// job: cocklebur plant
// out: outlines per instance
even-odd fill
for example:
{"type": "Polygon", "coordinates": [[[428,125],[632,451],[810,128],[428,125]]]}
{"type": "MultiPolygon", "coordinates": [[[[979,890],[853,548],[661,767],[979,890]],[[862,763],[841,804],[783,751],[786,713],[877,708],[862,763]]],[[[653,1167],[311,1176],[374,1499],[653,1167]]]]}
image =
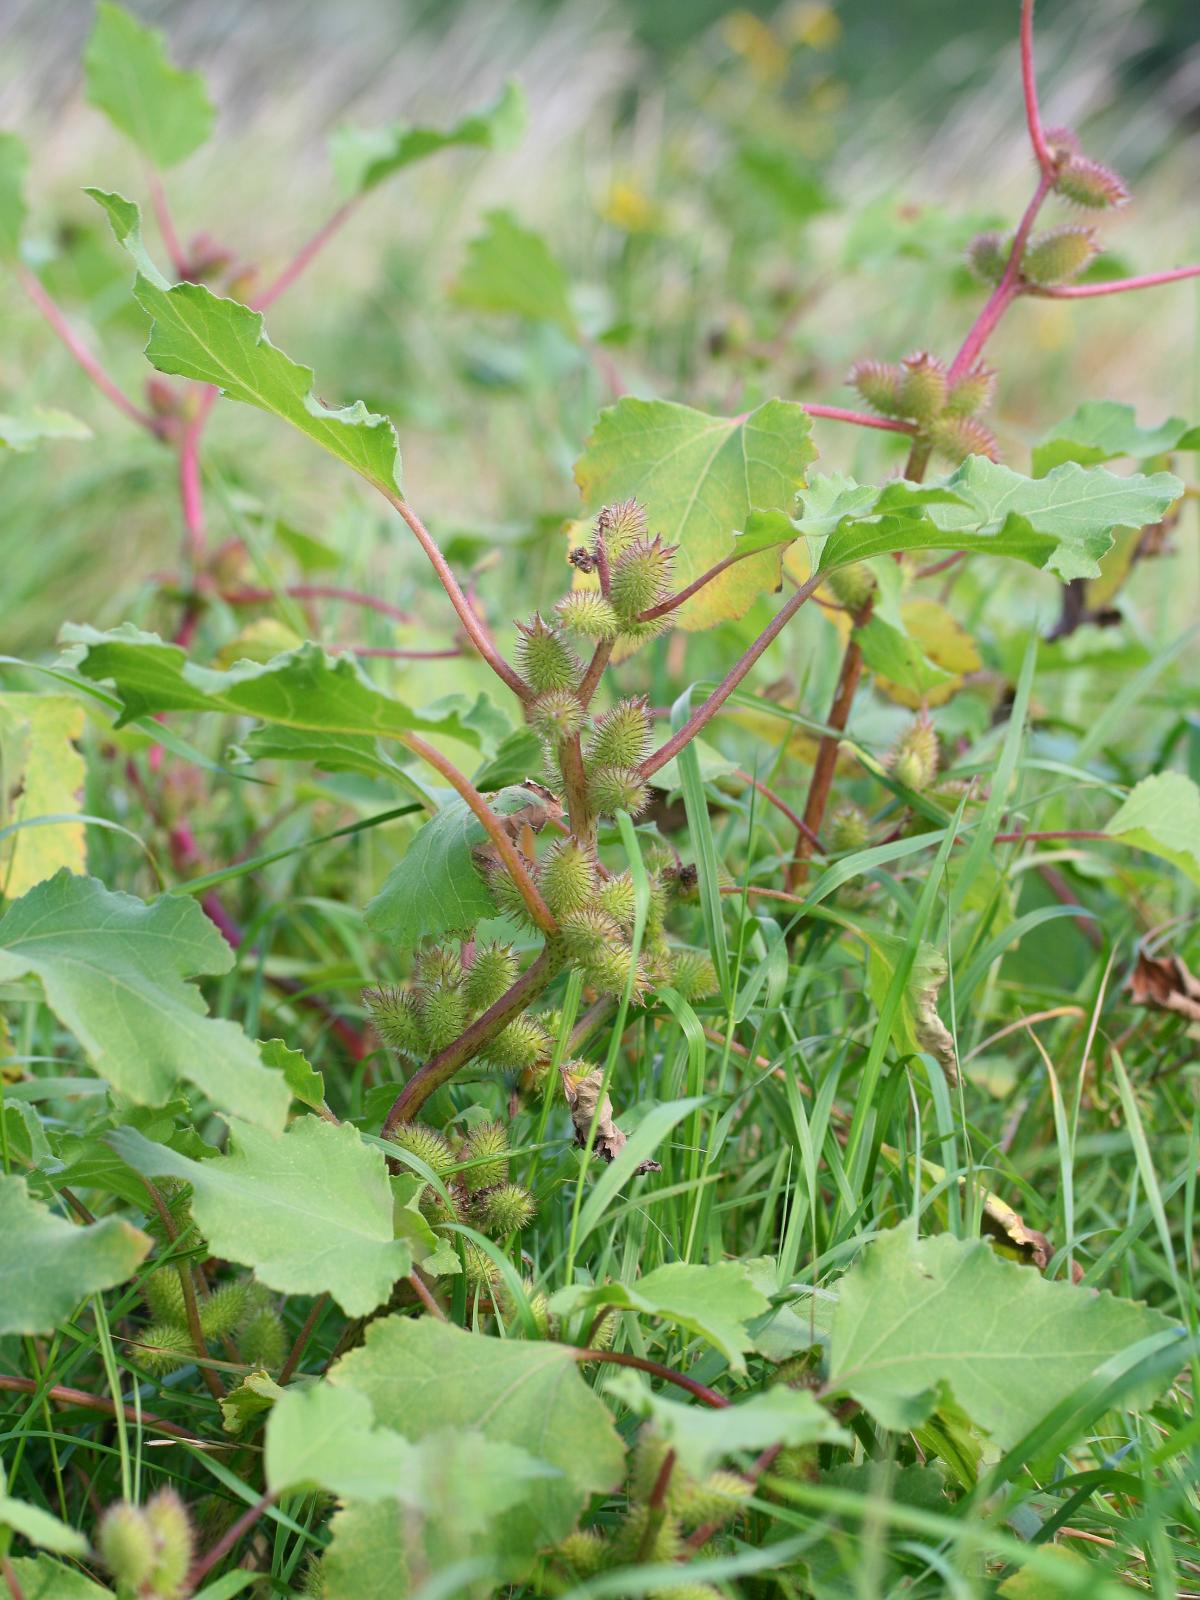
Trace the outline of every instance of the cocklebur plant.
{"type": "MultiPolygon", "coordinates": [[[[1020,298],[1082,299],[1188,275],[1083,280],[1099,238],[1088,219],[1034,227],[1052,196],[1096,213],[1124,202],[1123,184],[1037,115],[1027,0],[1020,35],[1038,190],[1015,232],[977,238],[969,256],[992,291],[953,359],[928,349],[852,369],[870,413],[775,399],[728,418],[625,394],[548,248],[505,213],[491,214],[457,284],[464,304],[545,321],[615,389],[575,467],[582,505],[555,560],[509,581],[496,540],[466,576],[462,541],[439,543],[402,485],[397,435],[383,416],[318,400],[312,375],[265,336],[268,311],[370,192],[412,162],[453,146],[501,149],[520,117],[514,92],[453,127],[340,134],[334,160],[349,198],[288,266],[263,281],[221,240],[177,241],[159,178],[150,187],[162,244],[148,247],[131,201],[90,191],[134,265],[153,372],[140,405],[116,388],[25,263],[17,276],[86,372],[175,469],[186,545],[181,570],[142,597],[164,631],[69,629],[54,686],[89,696],[103,748],[87,750],[126,808],[85,823],[79,774],[48,792],[25,696],[6,724],[6,795],[43,809],[0,829],[13,904],[0,924],[0,984],[19,1009],[0,1111],[0,1244],[2,1365],[0,1391],[17,1398],[22,1469],[44,1465],[40,1520],[0,1499],[0,1524],[74,1559],[125,1593],[176,1597],[241,1580],[224,1563],[269,1563],[272,1586],[350,1600],[369,1584],[554,1595],[593,1576],[682,1600],[721,1593],[692,1564],[719,1557],[722,1585],[773,1560],[795,1593],[815,1592],[867,1521],[871,1555],[919,1594],[931,1571],[1060,1566],[982,1514],[1008,1496],[1045,1529],[1083,1474],[1109,1472],[1130,1413],[1155,1405],[1139,1489],[1165,1518],[1183,1517],[1170,1436],[1195,1437],[1178,1393],[1187,1274],[1147,1270],[1176,1243],[1141,1140],[1121,1227],[1159,1232],[1155,1250],[1130,1251],[1128,1292],[1150,1292],[1171,1315],[1068,1281],[1115,1212],[1069,1187],[1059,1216],[1011,1152],[1043,1172],[1063,1101],[1029,1089],[1011,1120],[993,1123],[969,1067],[1015,1031],[1119,1006],[1104,968],[1083,1000],[996,1016],[994,966],[1018,928],[1087,914],[1067,898],[1017,924],[1002,872],[979,873],[997,841],[1028,842],[1015,779],[1033,671],[954,657],[954,620],[919,586],[981,554],[1084,582],[1122,529],[1168,517],[1183,488],[1171,473],[1112,475],[1105,428],[1032,478],[1004,465],[986,417],[1000,381],[983,354],[996,324],[1020,298]],[[299,639],[319,601],[409,628],[394,554],[370,589],[324,583],[322,542],[248,511],[257,462],[231,492],[205,441],[219,392],[282,420],[355,472],[415,539],[446,599],[447,641],[362,646],[373,666],[299,639]],[[751,697],[751,673],[791,667],[781,637],[812,597],[839,629],[843,658],[829,714],[782,676],[751,697]],[[128,842],[138,818],[175,892],[148,904],[81,876],[85,828],[128,842]],[[910,451],[903,476],[862,483],[817,472],[811,424],[828,420],[900,439],[910,451]],[[939,708],[972,673],[988,680],[1000,751],[939,708]],[[357,848],[368,833],[404,850],[386,881],[368,850],[345,877],[311,862],[319,847],[357,848]],[[865,675],[911,712],[843,738],[865,675]],[[294,583],[249,584],[257,539],[276,537],[300,565],[294,583]],[[984,1186],[1014,1186],[1061,1235],[1062,1277],[1047,1239],[984,1186]],[[157,1494],[139,1509],[142,1475],[162,1471],[210,1518],[157,1494]],[[315,770],[301,785],[241,782],[253,762],[315,770]],[[767,772],[760,727],[774,715],[795,729],[767,772]],[[264,1009],[314,1056],[245,1031],[264,1009]],[[456,693],[430,698],[428,656],[454,662],[456,693]],[[32,835],[63,870],[53,877],[10,852],[32,835]],[[351,824],[308,839],[307,817],[334,806],[351,824]],[[78,1076],[90,1070],[112,1087],[102,1117],[78,1076]],[[238,630],[234,614],[278,602],[280,614],[238,630]],[[972,1143],[978,1121],[995,1141],[985,1170],[972,1143]],[[204,812],[209,779],[224,803],[219,827],[204,812]],[[179,737],[180,713],[217,734],[179,737]],[[874,1474],[904,1474],[893,1501],[874,1474]]],[[[205,137],[207,97],[129,14],[103,3],[89,54],[91,96],[165,168],[205,137]],[[128,115],[131,91],[173,115],[128,115]]],[[[1105,1160],[1149,1107],[1114,1054],[1101,1131],[1105,1160]]],[[[1187,850],[1136,801],[1125,835],[1187,869],[1187,850]]],[[[1098,772],[1082,740],[1070,782],[1107,798],[1128,764],[1098,772]]],[[[1137,430],[1135,458],[1194,448],[1185,429],[1137,430]]],[[[40,1594],[49,1554],[3,1580],[40,1594]]],[[[16,162],[0,145],[7,248],[16,162]]],[[[81,739],[71,705],[50,719],[60,746],[81,739]]],[[[1160,1547],[1134,1527],[1137,1581],[1160,1547]]]]}

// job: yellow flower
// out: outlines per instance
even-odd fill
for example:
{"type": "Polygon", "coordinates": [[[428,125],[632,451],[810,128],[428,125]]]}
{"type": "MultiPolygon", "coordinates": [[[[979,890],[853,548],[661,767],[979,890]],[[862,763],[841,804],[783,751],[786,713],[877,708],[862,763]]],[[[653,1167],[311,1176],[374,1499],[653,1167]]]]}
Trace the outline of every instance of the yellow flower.
{"type": "Polygon", "coordinates": [[[785,13],[785,25],[788,36],[792,42],[820,51],[828,50],[838,42],[842,33],[842,25],[833,7],[820,0],[801,0],[785,13]]]}

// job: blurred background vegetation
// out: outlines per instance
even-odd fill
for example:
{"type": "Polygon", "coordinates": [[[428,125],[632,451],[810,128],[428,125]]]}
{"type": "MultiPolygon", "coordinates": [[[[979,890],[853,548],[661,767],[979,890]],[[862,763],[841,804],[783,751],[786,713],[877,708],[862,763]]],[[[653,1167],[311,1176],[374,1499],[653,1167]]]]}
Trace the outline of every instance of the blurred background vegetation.
{"type": "MultiPolygon", "coordinates": [[[[530,101],[530,131],[511,155],[449,154],[414,168],[376,194],[267,321],[275,341],[315,369],[326,400],[362,398],[398,422],[412,499],[468,564],[519,543],[528,557],[488,580],[489,603],[502,621],[556,589],[563,546],[555,530],[578,504],[569,469],[607,392],[597,368],[549,324],[509,324],[456,305],[451,291],[467,242],[499,205],[542,234],[570,273],[581,314],[632,390],[732,412],[769,395],[850,404],[844,374],[856,356],[896,357],[924,343],[949,354],[981,295],[962,265],[962,245],[979,226],[1013,218],[1031,183],[1016,64],[1016,0],[798,1],[731,9],[717,1],[345,0],[334,7],[288,0],[173,0],[134,8],[167,32],[172,57],[205,73],[220,111],[218,139],[170,176],[171,202],[184,235],[206,230],[269,276],[337,204],[324,144],[334,126],[405,119],[445,126],[516,76],[530,101]]],[[[178,564],[170,455],[105,408],[10,280],[0,303],[0,411],[11,397],[68,407],[95,428],[94,443],[0,463],[1,622],[7,651],[45,654],[64,615],[106,624],[135,613],[139,582],[178,564]]],[[[1045,0],[1038,8],[1040,81],[1047,120],[1070,123],[1133,184],[1136,203],[1107,227],[1108,269],[1172,266],[1197,254],[1195,179],[1200,151],[1200,18],[1193,0],[1045,0]]],[[[129,269],[81,187],[94,182],[145,199],[138,158],[82,100],[79,59],[93,9],[85,0],[9,0],[0,10],[0,122],[30,139],[35,266],[131,393],[144,385],[143,316],[128,294],[129,269]]],[[[1198,413],[1197,289],[1187,286],[1079,306],[1026,302],[1008,319],[990,353],[1003,374],[995,419],[1007,460],[1027,468],[1029,442],[1085,397],[1128,399],[1145,422],[1198,413]]],[[[244,535],[244,516],[263,511],[329,541],[340,553],[340,581],[368,581],[399,601],[424,578],[419,558],[340,472],[262,416],[223,405],[211,429],[209,498],[213,540],[244,535]]],[[[824,423],[816,429],[825,468],[877,470],[898,464],[893,441],[824,423]]],[[[1136,577],[1154,631],[1187,613],[1187,588],[1150,563],[1136,577]]],[[[1054,585],[1005,578],[1022,623],[1055,612],[1054,585]]]]}

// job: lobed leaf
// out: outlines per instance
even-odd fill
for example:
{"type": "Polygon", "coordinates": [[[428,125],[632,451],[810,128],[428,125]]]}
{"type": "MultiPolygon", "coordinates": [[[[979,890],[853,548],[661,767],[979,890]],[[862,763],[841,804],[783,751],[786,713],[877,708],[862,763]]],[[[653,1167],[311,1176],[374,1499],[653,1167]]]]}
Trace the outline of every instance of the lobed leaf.
{"type": "Polygon", "coordinates": [[[198,1226],[216,1256],[249,1267],[265,1285],[287,1295],[329,1293],[349,1316],[367,1315],[390,1297],[396,1281],[412,1270],[408,1244],[394,1238],[392,1195],[383,1151],[364,1142],[355,1128],[306,1115],[295,1120],[284,1133],[271,1133],[231,1118],[232,1153],[200,1162],[148,1140],[131,1127],[116,1129],[107,1139],[123,1160],[143,1175],[180,1177],[193,1185],[192,1209],[198,1226]]]}
{"type": "Polygon", "coordinates": [[[209,1017],[199,990],[185,979],[228,972],[234,953],[198,904],[188,897],[165,895],[150,904],[63,869],[13,903],[0,921],[0,978],[37,977],[50,1007],[81,1043],[94,1069],[138,1105],[165,1105],[183,1081],[199,1088],[217,1108],[268,1128],[282,1127],[290,1097],[281,1076],[263,1065],[255,1045],[234,1022],[209,1017]]]}
{"type": "MultiPolygon", "coordinates": [[[[0,1175],[0,1280],[5,1288],[0,1300],[0,1335],[43,1335],[52,1333],[84,1297],[115,1286],[129,1278],[152,1248],[152,1239],[122,1218],[112,1217],[81,1227],[52,1212],[49,1207],[31,1196],[24,1178],[0,1175]]],[[[0,1495],[0,1526],[5,1522],[5,1499],[0,1495]]],[[[61,1545],[47,1544],[46,1548],[65,1549],[61,1545]]]]}
{"type": "Polygon", "coordinates": [[[177,69],[168,59],[161,33],[140,23],[129,11],[109,0],[100,0],[84,57],[86,97],[159,168],[172,167],[194,152],[210,135],[215,114],[202,77],[198,73],[177,69]]]}
{"type": "Polygon", "coordinates": [[[454,286],[454,297],[461,303],[487,312],[512,314],[557,325],[573,338],[579,335],[569,296],[569,283],[565,272],[540,235],[521,227],[509,212],[498,210],[486,214],[484,232],[468,244],[466,259],[454,286]]]}
{"type": "Polygon", "coordinates": [[[376,130],[340,129],[330,139],[330,156],[340,188],[348,198],[367,193],[402,168],[451,146],[468,146],[498,150],[515,145],[526,127],[526,101],[519,84],[509,81],[493,105],[465,117],[446,131],[399,122],[376,130]]]}
{"type": "Polygon", "coordinates": [[[1137,784],[1105,827],[1106,833],[1121,841],[1171,862],[1195,883],[1200,884],[1200,788],[1182,773],[1164,772],[1146,778],[1137,784]]]}
{"type": "Polygon", "coordinates": [[[1144,428],[1137,425],[1135,409],[1131,406],[1110,401],[1089,401],[1080,405],[1073,414],[1058,424],[1032,449],[1033,476],[1039,477],[1065,462],[1073,461],[1085,466],[1095,465],[1123,456],[1145,459],[1177,450],[1194,450],[1200,448],[1200,428],[1192,427],[1180,418],[1170,417],[1156,427],[1144,428]]]}

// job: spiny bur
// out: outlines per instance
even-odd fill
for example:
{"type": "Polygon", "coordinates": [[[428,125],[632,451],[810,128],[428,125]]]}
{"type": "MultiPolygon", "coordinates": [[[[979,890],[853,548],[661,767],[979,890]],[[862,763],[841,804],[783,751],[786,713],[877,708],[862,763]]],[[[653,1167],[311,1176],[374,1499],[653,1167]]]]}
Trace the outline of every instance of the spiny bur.
{"type": "Polygon", "coordinates": [[[943,414],[950,416],[972,416],[990,405],[994,393],[996,378],[995,370],[982,364],[978,364],[952,382],[949,388],[943,414]]]}
{"type": "Polygon", "coordinates": [[[562,916],[560,920],[560,933],[565,950],[571,958],[585,964],[597,959],[605,949],[624,946],[624,937],[620,925],[607,913],[595,906],[585,906],[562,916]]]}
{"type": "Polygon", "coordinates": [[[719,1469],[712,1473],[701,1483],[692,1486],[679,1507],[679,1514],[686,1525],[697,1526],[728,1521],[738,1514],[747,1498],[753,1493],[753,1486],[738,1473],[719,1469]]]}
{"type": "Polygon", "coordinates": [[[141,1364],[155,1375],[165,1374],[196,1358],[190,1333],[186,1327],[172,1322],[161,1322],[149,1325],[140,1333],[140,1345],[137,1354],[141,1364]]]}
{"type": "Polygon", "coordinates": [[[500,1271],[490,1254],[479,1245],[469,1240],[464,1243],[463,1252],[464,1275],[469,1288],[474,1291],[488,1292],[503,1282],[500,1271]]]}
{"type": "Polygon", "coordinates": [[[276,1372],[282,1365],[287,1351],[286,1330],[278,1313],[268,1305],[257,1309],[243,1322],[237,1336],[237,1347],[242,1360],[250,1366],[276,1372]]]}
{"type": "Polygon", "coordinates": [[[676,1560],[683,1552],[683,1534],[678,1520],[670,1515],[652,1511],[646,1504],[631,1505],[614,1538],[613,1551],[615,1559],[622,1565],[640,1561],[648,1563],[670,1562],[676,1560]]]}
{"type": "Polygon", "coordinates": [[[517,647],[518,664],[525,679],[537,694],[568,688],[578,681],[583,667],[557,629],[547,624],[537,613],[528,624],[517,623],[519,635],[517,647]]]}
{"type": "Polygon", "coordinates": [[[861,808],[851,802],[844,802],[835,809],[830,820],[829,841],[831,849],[836,853],[856,852],[866,847],[870,839],[870,826],[868,818],[861,808]]]}
{"type": "Polygon", "coordinates": [[[407,1055],[417,1056],[424,1052],[424,1036],[418,1011],[412,997],[399,988],[388,986],[380,986],[363,991],[362,998],[376,1031],[387,1045],[407,1055]]]}
{"type": "Polygon", "coordinates": [[[928,435],[930,442],[939,455],[956,466],[972,455],[983,456],[994,461],[999,460],[999,446],[994,434],[978,417],[943,414],[930,425],[928,435]]]}
{"type": "Polygon", "coordinates": [[[617,702],[597,723],[588,745],[587,753],[589,761],[601,766],[634,767],[644,758],[650,742],[650,719],[644,698],[627,698],[617,702]]]}
{"type": "Polygon", "coordinates": [[[155,1321],[185,1325],[187,1316],[179,1268],[168,1266],[151,1273],[141,1281],[138,1288],[155,1321]]]}
{"type": "Polygon", "coordinates": [[[245,1308],[247,1286],[245,1281],[235,1281],[222,1284],[199,1303],[199,1318],[201,1329],[206,1339],[213,1340],[221,1338],[232,1332],[242,1317],[245,1308]]]}
{"type": "Polygon", "coordinates": [[[455,1155],[448,1141],[440,1132],[421,1123],[403,1123],[391,1134],[391,1141],[424,1163],[435,1175],[442,1177],[456,1165],[455,1155]]]}
{"type": "Polygon", "coordinates": [[[610,601],[622,624],[636,620],[641,613],[659,604],[669,595],[674,547],[665,545],[660,537],[651,541],[640,540],[629,546],[612,568],[610,582],[610,601]]]}
{"type": "Polygon", "coordinates": [[[598,545],[602,542],[610,560],[617,559],[630,544],[645,538],[648,528],[646,512],[637,499],[631,499],[602,508],[595,521],[594,536],[598,545]]]}
{"type": "Polygon", "coordinates": [[[459,988],[427,988],[419,991],[417,998],[423,1032],[428,1050],[435,1052],[443,1048],[459,1036],[467,1024],[467,1007],[465,995],[459,988]]]}
{"type": "Polygon", "coordinates": [[[530,1193],[518,1184],[507,1183],[486,1190],[479,1196],[479,1210],[488,1232],[502,1237],[512,1233],[522,1231],[535,1216],[536,1206],[530,1193]]]}
{"type": "Polygon", "coordinates": [[[1098,252],[1099,246],[1094,230],[1086,226],[1067,224],[1035,236],[1026,247],[1022,259],[1022,274],[1028,282],[1041,287],[1050,287],[1070,281],[1088,265],[1098,252]]]}
{"type": "Polygon", "coordinates": [[[457,953],[448,946],[431,946],[420,953],[417,964],[419,977],[423,986],[431,988],[455,987],[461,982],[463,974],[461,959],[457,953]]]}
{"type": "Polygon", "coordinates": [[[946,367],[938,358],[930,353],[922,351],[906,358],[903,363],[903,375],[900,385],[899,398],[904,414],[921,423],[927,423],[939,414],[945,403],[947,391],[946,367]]]}
{"type": "Polygon", "coordinates": [[[672,950],[670,957],[670,983],[684,999],[690,1001],[703,998],[715,992],[717,988],[717,976],[712,960],[706,952],[695,950],[672,950]]]}
{"type": "Polygon", "coordinates": [[[1076,153],[1061,166],[1054,184],[1056,192],[1063,198],[1081,207],[1098,210],[1119,208],[1130,200],[1130,192],[1124,182],[1113,170],[1102,164],[1076,153]]]}
{"type": "Polygon", "coordinates": [[[473,960],[465,976],[463,991],[469,1010],[481,1013],[498,1000],[516,980],[519,966],[518,959],[511,946],[492,942],[477,949],[473,960]]]}
{"type": "Polygon", "coordinates": [[[838,602],[852,612],[859,612],[874,595],[877,585],[876,579],[869,566],[864,562],[855,562],[843,567],[836,568],[829,573],[827,584],[838,602]]]}
{"type": "Polygon", "coordinates": [[[150,1587],[157,1600],[175,1600],[186,1592],[186,1580],[192,1561],[194,1540],[190,1520],[184,1503],[173,1489],[163,1488],[150,1498],[145,1508],[145,1515],[156,1541],[156,1556],[150,1579],[150,1587]]]}
{"type": "Polygon", "coordinates": [[[614,639],[619,631],[619,619],[610,601],[594,590],[581,589],[572,592],[556,603],[555,610],[561,626],[584,637],[598,642],[614,639]]]}
{"type": "Polygon", "coordinates": [[[969,267],[982,282],[995,284],[999,282],[1004,273],[1012,247],[1012,236],[996,232],[983,232],[973,237],[967,248],[967,259],[969,267]]]}
{"type": "Polygon", "coordinates": [[[891,758],[891,769],[894,776],[908,788],[918,792],[924,791],[937,775],[940,757],[937,736],[931,722],[926,717],[919,717],[910,724],[895,746],[891,758]]]}
{"type": "Polygon", "coordinates": [[[630,816],[636,816],[645,808],[649,797],[647,787],[634,768],[607,765],[597,767],[588,774],[588,797],[598,815],[610,816],[621,810],[628,812],[630,816]]]}
{"type": "Polygon", "coordinates": [[[536,1017],[526,1014],[515,1018],[503,1028],[487,1046],[485,1052],[488,1063],[500,1071],[517,1072],[527,1070],[551,1050],[553,1043],[536,1017]]]}
{"type": "Polygon", "coordinates": [[[463,1185],[472,1193],[507,1182],[509,1167],[508,1156],[509,1144],[506,1130],[498,1123],[482,1124],[473,1130],[463,1153],[463,1160],[473,1164],[466,1165],[459,1176],[463,1185]]]}
{"type": "Polygon", "coordinates": [[[602,1535],[594,1530],[576,1530],[565,1537],[556,1548],[555,1554],[576,1576],[587,1577],[598,1574],[610,1561],[610,1549],[602,1535]]]}
{"type": "Polygon", "coordinates": [[[888,417],[899,417],[905,415],[900,396],[900,388],[903,375],[900,367],[895,364],[872,360],[862,360],[854,363],[850,371],[848,381],[858,392],[862,399],[878,413],[888,417]]]}
{"type": "Polygon", "coordinates": [[[594,904],[624,928],[632,925],[636,909],[636,893],[632,877],[626,872],[605,880],[597,888],[594,904]]]}
{"type": "Polygon", "coordinates": [[[528,708],[528,719],[533,730],[542,738],[555,743],[572,736],[582,728],[585,720],[585,711],[576,694],[569,687],[546,692],[538,696],[528,708]]]}
{"type": "Polygon", "coordinates": [[[97,1548],[106,1566],[122,1591],[136,1594],[142,1590],[154,1568],[156,1553],[155,1537],[141,1509],[129,1503],[123,1502],[108,1507],[100,1520],[97,1535],[97,1548]]]}
{"type": "Polygon", "coordinates": [[[596,894],[597,878],[595,862],[591,854],[572,838],[558,841],[545,856],[538,873],[539,887],[547,903],[557,917],[579,910],[588,905],[596,894]]]}

